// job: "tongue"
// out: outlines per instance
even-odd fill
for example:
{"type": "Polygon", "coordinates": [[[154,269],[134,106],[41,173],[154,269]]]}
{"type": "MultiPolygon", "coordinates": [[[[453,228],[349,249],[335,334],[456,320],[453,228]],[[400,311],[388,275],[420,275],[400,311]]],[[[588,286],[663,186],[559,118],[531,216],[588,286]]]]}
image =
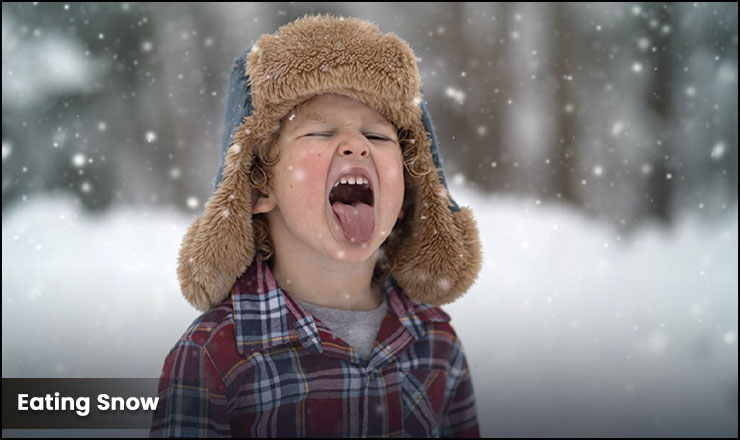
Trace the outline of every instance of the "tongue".
{"type": "Polygon", "coordinates": [[[366,242],[371,239],[374,229],[374,211],[372,207],[364,203],[359,202],[355,202],[351,205],[345,204],[337,201],[332,204],[332,210],[336,213],[343,230],[345,238],[350,241],[357,242],[366,242]]]}

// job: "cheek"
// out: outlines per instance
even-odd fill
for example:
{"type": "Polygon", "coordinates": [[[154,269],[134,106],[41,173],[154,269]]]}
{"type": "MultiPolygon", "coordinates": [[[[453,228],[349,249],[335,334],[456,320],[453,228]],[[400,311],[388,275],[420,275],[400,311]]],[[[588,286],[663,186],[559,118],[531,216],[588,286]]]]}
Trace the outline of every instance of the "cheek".
{"type": "Polygon", "coordinates": [[[397,187],[399,183],[403,185],[403,172],[400,164],[395,164],[392,166],[388,167],[386,173],[385,172],[387,181],[392,182],[396,185],[393,186],[397,187]]]}
{"type": "Polygon", "coordinates": [[[403,202],[404,190],[404,183],[403,166],[400,160],[391,160],[387,163],[383,164],[383,173],[381,178],[384,184],[381,195],[381,200],[391,211],[399,210],[403,202]]]}
{"type": "Polygon", "coordinates": [[[323,196],[328,165],[323,164],[321,153],[308,150],[287,157],[281,169],[282,191],[282,198],[283,204],[289,200],[291,206],[282,206],[283,209],[297,208],[304,211],[323,207],[323,205],[319,206],[317,202],[318,198],[323,196]]]}

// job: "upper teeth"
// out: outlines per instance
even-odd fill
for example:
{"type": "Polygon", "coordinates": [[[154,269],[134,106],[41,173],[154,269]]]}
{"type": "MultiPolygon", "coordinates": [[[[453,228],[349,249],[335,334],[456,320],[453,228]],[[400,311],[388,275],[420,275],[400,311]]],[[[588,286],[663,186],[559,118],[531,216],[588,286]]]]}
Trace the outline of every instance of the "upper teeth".
{"type": "Polygon", "coordinates": [[[343,176],[334,184],[334,188],[335,187],[341,183],[342,184],[368,184],[369,182],[367,179],[362,176],[343,176]]]}

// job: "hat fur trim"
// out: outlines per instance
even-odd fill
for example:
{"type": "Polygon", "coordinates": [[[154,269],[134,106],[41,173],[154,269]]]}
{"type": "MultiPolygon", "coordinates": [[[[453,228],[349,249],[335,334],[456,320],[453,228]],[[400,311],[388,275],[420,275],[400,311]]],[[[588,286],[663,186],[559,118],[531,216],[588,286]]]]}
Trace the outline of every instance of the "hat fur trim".
{"type": "Polygon", "coordinates": [[[463,295],[476,279],[481,265],[481,248],[476,224],[471,211],[464,207],[453,212],[451,197],[436,173],[431,147],[432,141],[422,122],[421,97],[421,82],[414,53],[407,43],[392,33],[382,34],[373,23],[357,19],[319,15],[300,18],[280,28],[273,34],[262,35],[247,56],[246,74],[248,75],[254,109],[234,131],[224,162],[223,179],[205,207],[204,217],[195,219],[184,237],[178,259],[178,276],[184,297],[196,308],[205,311],[227,298],[236,280],[255,259],[252,223],[251,198],[252,188],[248,176],[255,146],[274,142],[279,132],[281,119],[298,104],[320,94],[332,93],[348,97],[368,105],[404,132],[418,166],[430,172],[410,175],[411,212],[399,239],[387,241],[386,256],[392,262],[391,274],[411,300],[436,305],[448,304],[463,295]]]}

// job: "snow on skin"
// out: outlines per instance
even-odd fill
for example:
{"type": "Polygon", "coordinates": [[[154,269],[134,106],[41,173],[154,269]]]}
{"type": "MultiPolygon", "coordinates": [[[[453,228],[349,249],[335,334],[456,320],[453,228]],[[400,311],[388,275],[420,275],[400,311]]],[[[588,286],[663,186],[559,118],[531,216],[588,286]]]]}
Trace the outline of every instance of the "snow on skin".
{"type": "Polygon", "coordinates": [[[306,179],[306,174],[305,170],[299,167],[294,168],[292,165],[288,165],[287,169],[291,172],[290,175],[293,180],[297,182],[301,182],[306,179]]]}

